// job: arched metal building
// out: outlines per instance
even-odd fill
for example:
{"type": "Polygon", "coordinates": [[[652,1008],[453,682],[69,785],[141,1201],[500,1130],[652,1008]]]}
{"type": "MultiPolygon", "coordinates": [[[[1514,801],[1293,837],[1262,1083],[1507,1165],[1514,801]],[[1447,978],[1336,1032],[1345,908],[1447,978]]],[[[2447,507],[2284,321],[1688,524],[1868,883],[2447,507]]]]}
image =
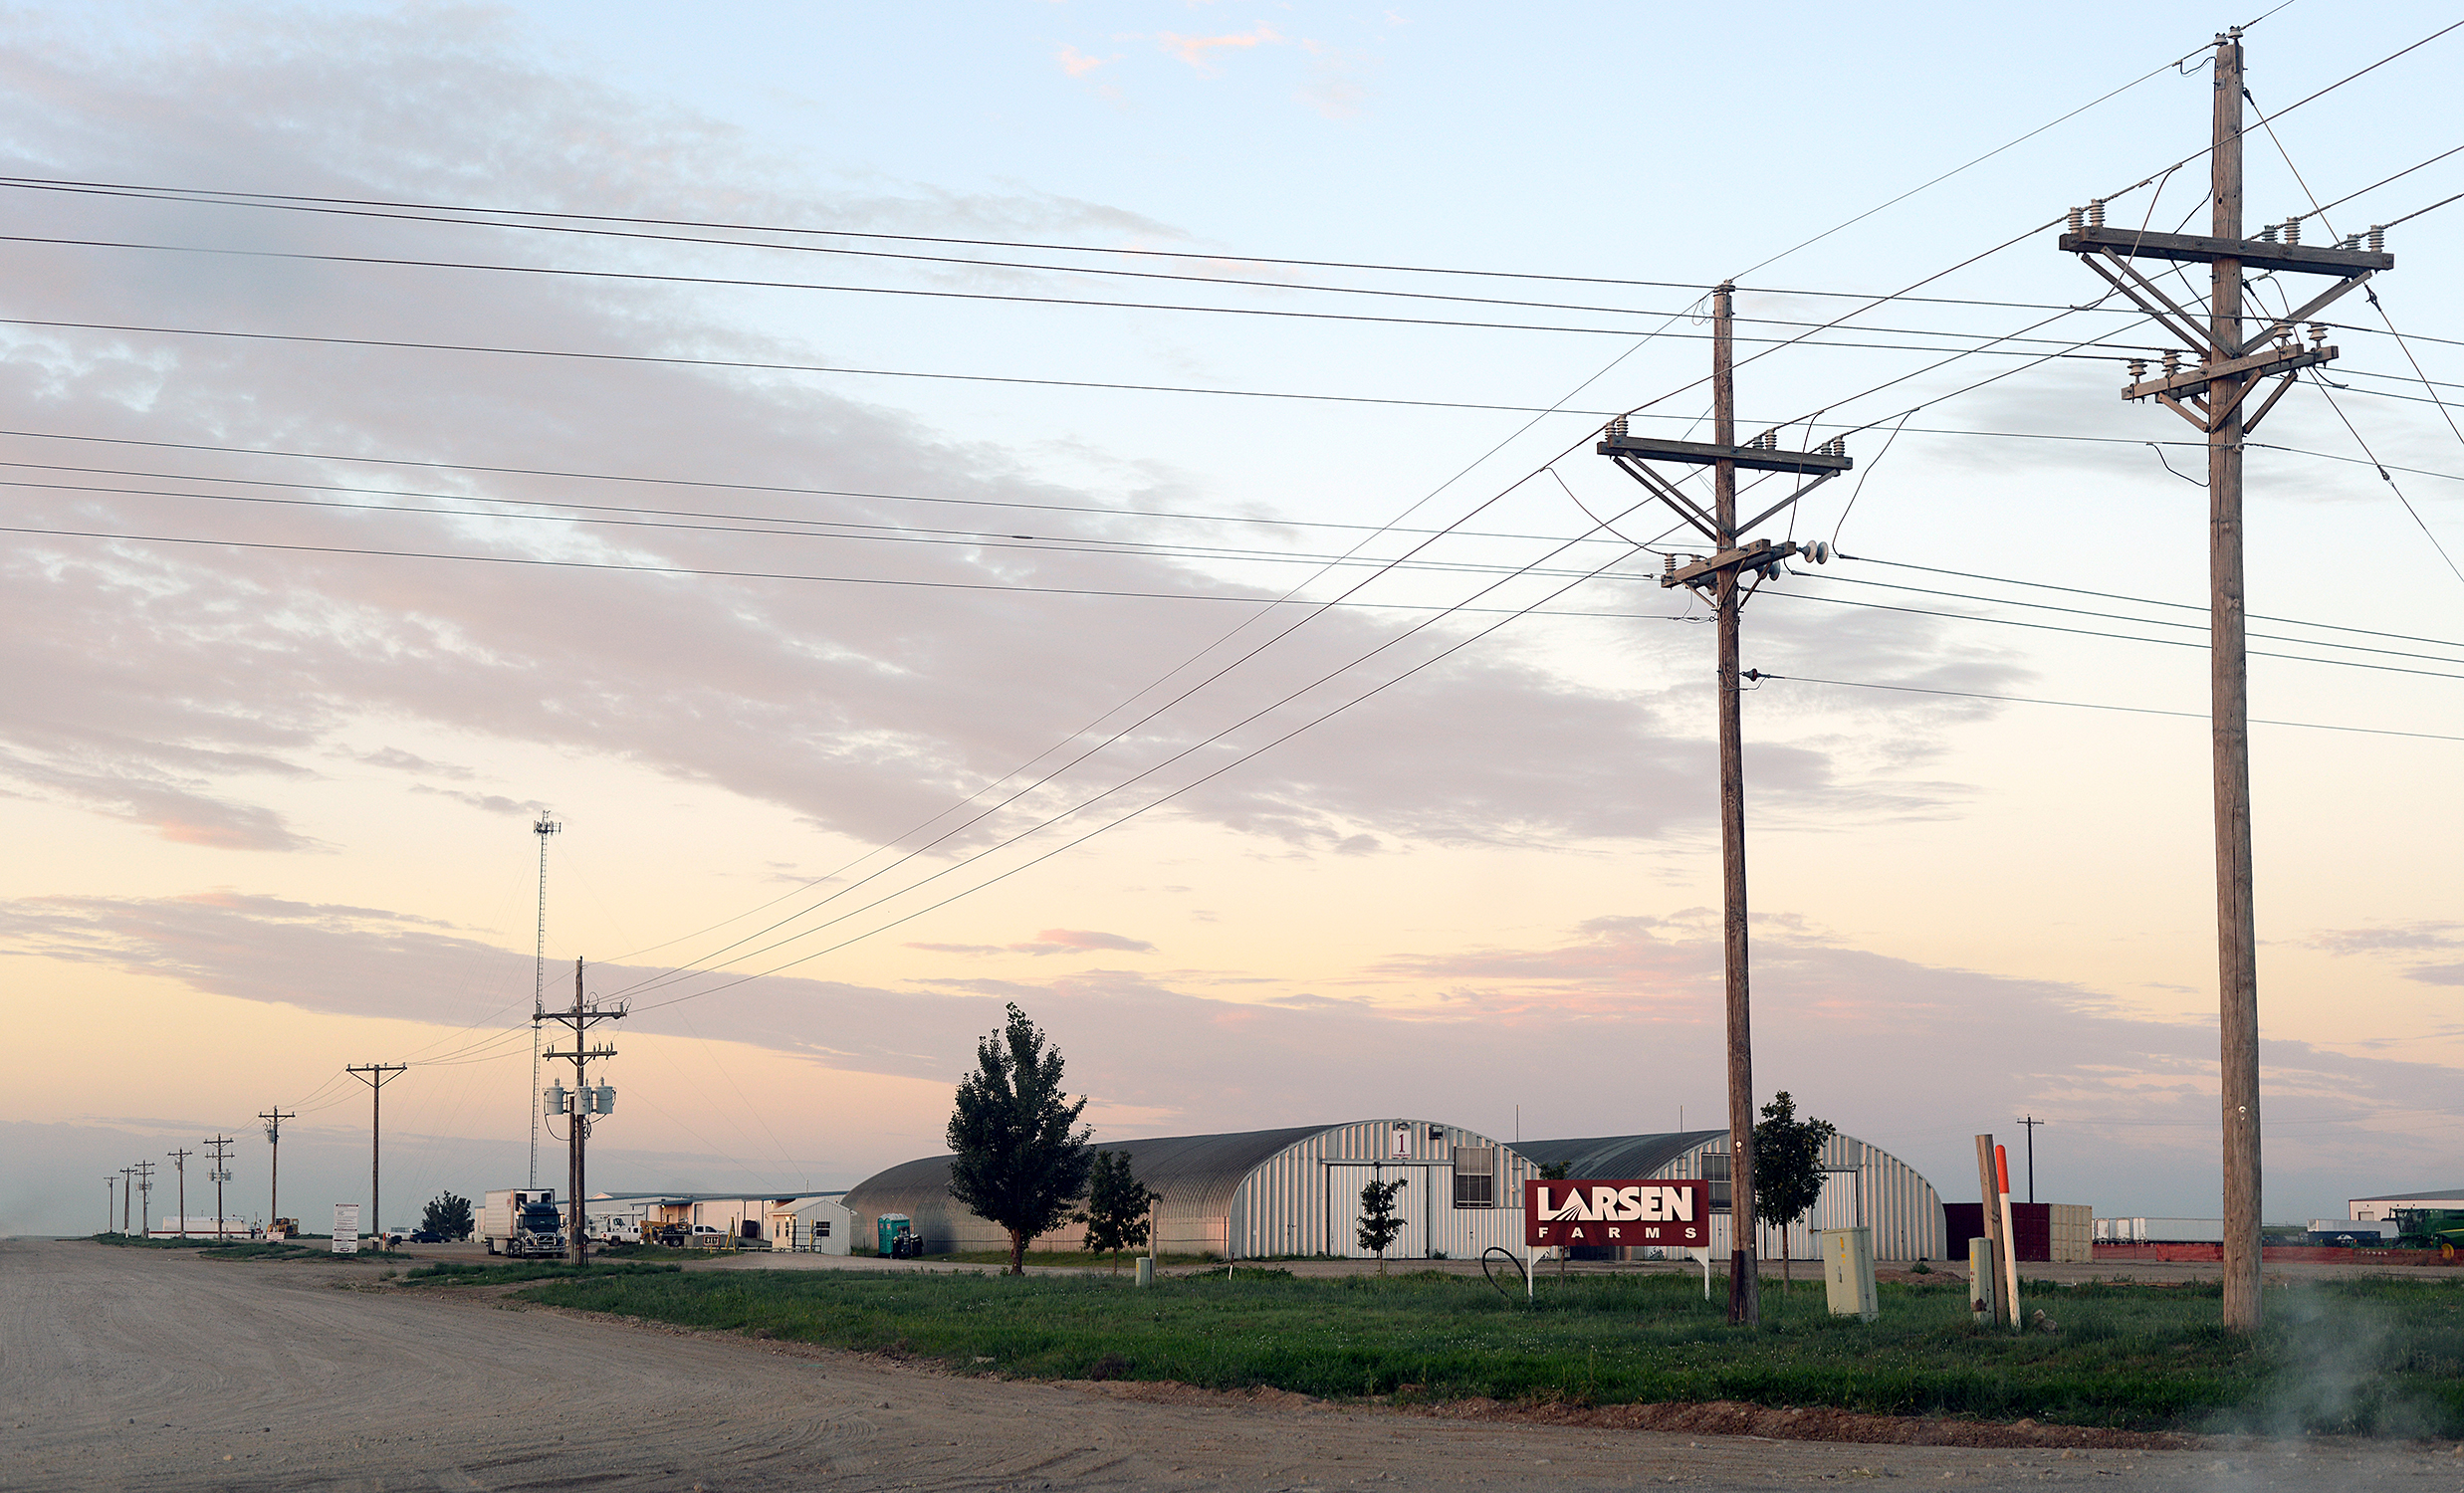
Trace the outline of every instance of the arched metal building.
{"type": "MultiPolygon", "coordinates": [[[[1099,1149],[1128,1154],[1136,1177],[1159,1192],[1158,1247],[1163,1251],[1248,1259],[1284,1255],[1368,1256],[1355,1242],[1362,1187],[1371,1180],[1405,1180],[1397,1203],[1406,1228],[1388,1258],[1469,1257],[1494,1244],[1520,1249],[1522,1182],[1538,1173],[1524,1156],[1486,1136],[1434,1121],[1391,1119],[1209,1136],[1173,1137],[1103,1143],[1099,1149]]],[[[881,1213],[906,1213],[929,1253],[1007,1248],[1006,1233],[961,1206],[949,1193],[951,1157],[937,1155],[892,1167],[852,1188],[843,1200],[855,1215],[856,1238],[871,1239],[881,1213]]],[[[1066,1224],[1036,1241],[1039,1248],[1075,1248],[1084,1236],[1081,1225],[1066,1224]]]]}
{"type": "MultiPolygon", "coordinates": [[[[1844,1134],[1835,1134],[1823,1153],[1826,1182],[1815,1208],[1789,1232],[1788,1254],[1800,1259],[1818,1259],[1815,1229],[1871,1226],[1875,1258],[1889,1260],[1936,1259],[1945,1257],[1944,1217],[1938,1192],[1916,1171],[1881,1149],[1844,1134]]],[[[1708,1178],[1712,1183],[1711,1247],[1716,1259],[1732,1251],[1728,1189],[1728,1131],[1718,1130],[1515,1143],[1514,1147],[1534,1168],[1564,1162],[1573,1177],[1628,1178],[1708,1178]]],[[[1779,1257],[1778,1231],[1765,1227],[1756,1247],[1761,1258],[1779,1257]]]]}

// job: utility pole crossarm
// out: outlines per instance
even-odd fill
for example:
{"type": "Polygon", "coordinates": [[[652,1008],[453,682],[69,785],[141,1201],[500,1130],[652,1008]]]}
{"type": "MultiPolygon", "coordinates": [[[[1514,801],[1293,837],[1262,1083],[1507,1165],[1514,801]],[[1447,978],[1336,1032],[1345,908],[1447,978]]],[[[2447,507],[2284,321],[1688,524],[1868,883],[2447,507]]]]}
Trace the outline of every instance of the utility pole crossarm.
{"type": "Polygon", "coordinates": [[[1622,419],[1613,422],[1595,449],[1599,455],[1640,460],[1671,461],[1709,466],[1721,461],[1732,461],[1738,469],[1803,474],[1827,474],[1850,470],[1854,460],[1831,448],[1842,444],[1837,440],[1814,452],[1791,452],[1756,444],[1730,446],[1633,435],[1621,429],[1622,419]]]}
{"type": "Polygon", "coordinates": [[[2059,237],[2059,250],[2083,255],[2104,253],[2125,257],[2157,259],[2185,263],[2211,263],[2224,259],[2238,260],[2246,271],[2323,274],[2347,276],[2393,269],[2393,255],[2379,250],[2290,244],[2267,239],[2239,240],[2084,225],[2059,237]]]}

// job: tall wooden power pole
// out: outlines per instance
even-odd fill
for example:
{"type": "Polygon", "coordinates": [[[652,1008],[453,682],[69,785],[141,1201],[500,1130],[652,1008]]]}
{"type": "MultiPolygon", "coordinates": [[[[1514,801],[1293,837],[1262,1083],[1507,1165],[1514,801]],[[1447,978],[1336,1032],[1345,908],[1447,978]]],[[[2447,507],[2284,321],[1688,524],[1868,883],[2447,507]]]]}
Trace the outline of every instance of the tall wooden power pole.
{"type": "Polygon", "coordinates": [[[151,1178],[155,1171],[155,1164],[149,1160],[136,1163],[131,1170],[135,1174],[140,1200],[137,1211],[137,1222],[142,1234],[149,1236],[151,1231],[150,1216],[150,1190],[151,1178]]]}
{"type": "Polygon", "coordinates": [[[2322,324],[2311,325],[2312,346],[2303,347],[2298,326],[2392,263],[2379,227],[2331,247],[2300,245],[2301,216],[2265,228],[2256,240],[2243,236],[2243,49],[2237,28],[2216,37],[2213,70],[2210,235],[2205,237],[2107,227],[2102,200],[2074,211],[2058,248],[2073,253],[2188,348],[2198,362],[2186,369],[2170,351],[2153,379],[2142,360],[2132,360],[2125,400],[2156,399],[2205,433],[2208,450],[2212,771],[2218,918],[2223,1210],[2223,1321],[2230,1330],[2255,1331],[2261,1323],[2260,1266],[2261,1183],[2257,990],[2247,712],[2243,499],[2244,442],[2306,368],[2337,357],[2322,324]],[[2244,271],[2335,276],[2339,283],[2245,337],[2244,271]],[[2134,260],[2209,264],[2212,292],[2204,319],[2178,304],[2134,260]],[[2280,382],[2253,410],[2246,397],[2272,376],[2280,382]]]}
{"type": "Polygon", "coordinates": [[[542,1108],[540,1102],[542,1069],[541,1028],[544,1018],[546,886],[549,838],[561,830],[561,824],[543,811],[534,822],[533,828],[539,847],[538,904],[535,952],[535,1011],[533,1021],[529,1185],[537,1188],[542,1108]]]}
{"type": "Polygon", "coordinates": [[[235,1143],[232,1139],[218,1136],[200,1143],[213,1151],[212,1177],[215,1183],[216,1197],[216,1236],[219,1241],[225,1234],[225,1211],[224,1186],[233,1176],[227,1166],[229,1148],[235,1143]]]}
{"type": "Polygon", "coordinates": [[[105,1179],[107,1184],[107,1196],[106,1233],[111,1232],[111,1225],[113,1214],[117,1211],[115,1187],[117,1178],[108,1175],[105,1179]]]}
{"type": "Polygon", "coordinates": [[[133,1173],[135,1169],[131,1167],[120,1169],[121,1184],[120,1206],[121,1232],[123,1236],[128,1232],[128,1220],[134,1189],[133,1173]]]}
{"type": "Polygon", "coordinates": [[[269,1207],[267,1226],[270,1231],[275,1225],[274,1220],[279,1217],[279,1139],[280,1125],[284,1120],[297,1118],[296,1113],[281,1112],[278,1105],[273,1111],[260,1113],[259,1118],[264,1122],[272,1151],[269,1207]]]}
{"type": "Polygon", "coordinates": [[[180,1149],[166,1155],[175,1161],[175,1170],[178,1179],[177,1187],[180,1233],[184,1237],[187,1231],[184,1197],[184,1164],[187,1157],[196,1153],[186,1149],[180,1149]]]}
{"type": "Polygon", "coordinates": [[[381,1087],[405,1071],[406,1064],[346,1065],[347,1071],[368,1085],[371,1091],[371,1176],[368,1218],[361,1231],[362,1235],[383,1239],[384,1231],[381,1221],[379,1180],[380,1176],[381,1087]]]}
{"type": "Polygon", "coordinates": [[[586,1063],[615,1056],[611,1046],[585,1047],[587,1029],[602,1021],[621,1019],[628,1013],[623,1006],[603,1009],[585,1004],[582,960],[575,959],[573,1001],[570,1010],[551,1013],[548,1018],[568,1026],[572,1041],[571,1051],[547,1050],[545,1057],[572,1061],[575,1081],[570,1097],[562,1094],[560,1085],[550,1091],[550,1100],[542,1102],[543,1114],[552,1100],[568,1120],[568,1208],[567,1259],[576,1265],[586,1262],[585,1146],[593,1116],[612,1112],[613,1090],[609,1085],[591,1086],[586,1081],[586,1063]]]}
{"type": "Polygon", "coordinates": [[[1728,1320],[1749,1325],[1759,1321],[1752,1149],[1754,1105],[1751,1058],[1741,715],[1740,614],[1748,576],[1757,587],[1780,561],[1801,553],[1827,560],[1827,546],[1741,539],[1741,534],[1786,509],[1815,486],[1853,465],[1836,440],[1815,453],[1778,452],[1774,430],[1741,447],[1736,444],[1733,378],[1733,286],[1724,283],[1713,292],[1712,391],[1714,440],[1707,444],[1632,435],[1623,416],[1611,421],[1597,447],[1704,537],[1715,553],[1690,556],[1684,565],[1669,554],[1662,587],[1684,585],[1710,597],[1717,620],[1717,715],[1723,883],[1723,949],[1732,1245],[1728,1320]],[[1779,502],[1742,525],[1737,520],[1737,473],[1740,469],[1812,477],[1779,502]],[[1647,463],[1673,462],[1712,468],[1712,508],[1707,512],[1647,463]]]}

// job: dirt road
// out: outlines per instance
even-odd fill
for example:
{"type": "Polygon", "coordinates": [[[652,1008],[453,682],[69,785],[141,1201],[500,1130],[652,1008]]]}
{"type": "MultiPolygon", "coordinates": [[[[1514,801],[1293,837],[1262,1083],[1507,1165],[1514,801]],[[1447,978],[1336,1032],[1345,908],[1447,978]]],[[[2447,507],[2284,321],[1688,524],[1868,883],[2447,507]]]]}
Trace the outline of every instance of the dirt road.
{"type": "Polygon", "coordinates": [[[0,1488],[381,1490],[562,1488],[1264,1489],[1678,1486],[1754,1489],[1836,1480],[1918,1479],[1939,1486],[1997,1489],[2055,1481],[2149,1490],[2454,1488],[2464,1483],[2464,1458],[2437,1449],[2304,1445],[2128,1454],[1891,1447],[1462,1422],[1273,1396],[1257,1400],[1101,1386],[1047,1386],[949,1376],[884,1360],[668,1331],[430,1292],[356,1289],[374,1270],[317,1264],[205,1262],[180,1252],[0,1241],[0,1488]]]}

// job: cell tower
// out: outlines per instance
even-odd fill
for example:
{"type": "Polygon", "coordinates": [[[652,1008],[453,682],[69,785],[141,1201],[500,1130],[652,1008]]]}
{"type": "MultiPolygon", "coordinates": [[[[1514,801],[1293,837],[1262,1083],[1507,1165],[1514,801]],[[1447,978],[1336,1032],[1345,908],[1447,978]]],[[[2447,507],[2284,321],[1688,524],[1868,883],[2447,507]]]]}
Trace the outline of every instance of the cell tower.
{"type": "Polygon", "coordinates": [[[537,1188],[540,1135],[542,1113],[537,1098],[541,1090],[541,1024],[544,1019],[546,888],[549,837],[560,831],[562,825],[543,811],[532,826],[539,843],[539,881],[535,966],[535,999],[532,1052],[532,1090],[525,1102],[530,1114],[529,1187],[537,1188]]]}

